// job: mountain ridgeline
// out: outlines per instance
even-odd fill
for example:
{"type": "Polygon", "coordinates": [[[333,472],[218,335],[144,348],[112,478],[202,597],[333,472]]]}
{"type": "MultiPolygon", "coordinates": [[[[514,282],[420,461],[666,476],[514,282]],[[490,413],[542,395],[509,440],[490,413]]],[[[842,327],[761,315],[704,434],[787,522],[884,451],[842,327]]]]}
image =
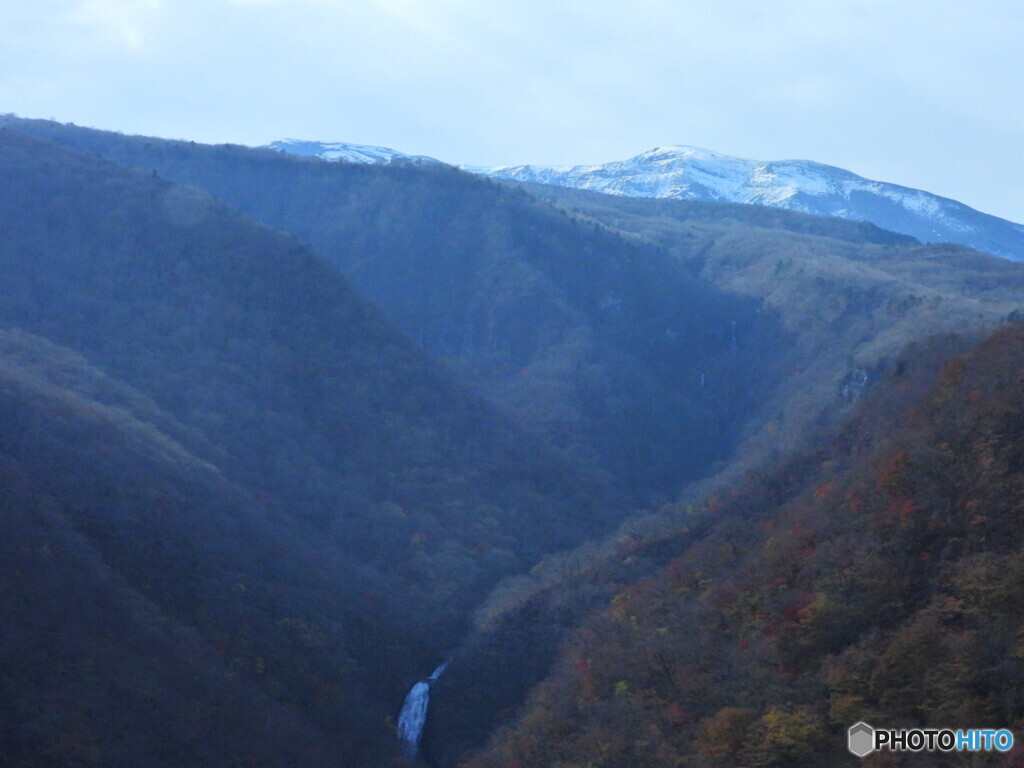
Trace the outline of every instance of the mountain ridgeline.
{"type": "Polygon", "coordinates": [[[685,483],[738,465],[733,460],[795,449],[814,434],[826,433],[861,390],[910,341],[932,333],[964,331],[1005,319],[1021,308],[1024,271],[1015,263],[952,245],[925,245],[870,224],[758,206],[610,196],[552,186],[526,185],[527,194],[437,164],[427,167],[401,159],[386,165],[336,163],[272,152],[129,137],[39,121],[11,121],[21,129],[203,189],[270,225],[297,234],[347,274],[395,323],[522,428],[609,476],[641,506],[669,498],[685,483]]]}
{"type": "Polygon", "coordinates": [[[732,157],[694,147],[679,146],[654,149],[626,160],[591,166],[558,167],[525,165],[481,170],[494,178],[560,186],[634,197],[661,198],[707,202],[746,203],[872,223],[887,230],[909,235],[927,243],[942,242],[962,244],[1014,260],[1024,260],[1024,226],[977,211],[957,201],[895,184],[869,180],[840,168],[803,160],[763,162],[732,157]]]}
{"type": "Polygon", "coordinates": [[[767,398],[782,375],[777,362],[790,341],[759,302],[715,289],[658,248],[617,236],[600,225],[579,222],[529,196],[442,165],[428,167],[332,163],[237,147],[213,147],[104,133],[43,122],[13,120],[11,126],[201,189],[270,225],[298,235],[336,265],[404,331],[455,370],[464,381],[534,434],[607,473],[640,503],[666,498],[731,454],[751,413],[767,398]]]}
{"type": "MultiPolygon", "coordinates": [[[[871,224],[927,242],[957,243],[1014,260],[1024,260],[1024,226],[975,210],[957,201],[896,184],[870,180],[843,169],[806,160],[760,161],[738,158],[695,147],[671,146],[653,149],[626,160],[594,165],[558,166],[524,165],[493,167],[464,166],[467,170],[496,179],[598,192],[614,196],[655,199],[744,204],[795,211],[871,224]]],[[[332,161],[379,163],[399,161],[439,162],[430,158],[412,157],[388,148],[288,139],[266,145],[278,151],[332,161]]]]}
{"type": "MultiPolygon", "coordinates": [[[[13,340],[4,350],[12,381],[3,411],[6,470],[14,486],[6,521],[38,517],[24,559],[4,560],[12,609],[33,615],[20,594],[51,552],[73,559],[62,566],[72,579],[73,563],[89,563],[95,578],[119,589],[99,590],[92,599],[122,617],[136,616],[135,632],[184,632],[194,638],[208,681],[233,681],[220,694],[197,678],[191,692],[220,702],[216,710],[241,733],[261,710],[246,708],[244,690],[281,710],[311,737],[260,755],[258,764],[363,764],[387,754],[393,743],[387,720],[411,679],[455,641],[471,609],[500,577],[530,567],[542,554],[574,544],[610,525],[621,510],[606,483],[524,433],[460,385],[354,292],[340,272],[293,238],[268,229],[194,190],[6,129],[0,133],[0,220],[5,236],[0,244],[0,321],[13,340]],[[151,606],[137,616],[136,600],[151,606]]],[[[147,752],[165,739],[220,766],[241,759],[246,743],[175,741],[188,727],[129,711],[133,698],[81,699],[104,670],[114,670],[108,684],[170,701],[156,650],[149,666],[108,633],[102,646],[76,644],[78,620],[97,620],[86,610],[64,624],[27,621],[5,648],[6,724],[24,724],[9,760],[31,760],[84,729],[85,751],[105,765],[162,764],[147,752]],[[44,695],[57,696],[65,681],[64,721],[50,729],[44,695]],[[139,661],[128,679],[111,666],[122,652],[139,661]],[[118,728],[141,728],[137,742],[121,742],[118,728]],[[38,664],[25,665],[19,653],[38,646],[38,664]],[[46,652],[75,661],[48,667],[46,652]]]]}
{"type": "Polygon", "coordinates": [[[1019,665],[1019,474],[1024,266],[956,246],[924,244],[873,225],[756,206],[639,199],[547,186],[500,183],[420,158],[392,157],[388,164],[331,163],[264,150],[135,137],[5,116],[0,119],[0,550],[0,766],[395,766],[399,765],[824,766],[842,760],[842,727],[862,717],[891,723],[1020,726],[1019,665]],[[403,699],[433,668],[445,673],[415,689],[416,717],[396,722],[403,699]],[[993,327],[1010,324],[974,351],[993,327]]]}

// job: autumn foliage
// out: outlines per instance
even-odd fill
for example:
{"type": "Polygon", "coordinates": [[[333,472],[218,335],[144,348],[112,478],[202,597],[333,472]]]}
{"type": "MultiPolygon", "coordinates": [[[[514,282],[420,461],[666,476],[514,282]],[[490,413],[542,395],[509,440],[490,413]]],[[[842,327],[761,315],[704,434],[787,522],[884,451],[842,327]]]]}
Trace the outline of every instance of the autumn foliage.
{"type": "MultiPolygon", "coordinates": [[[[773,471],[791,479],[785,501],[778,507],[758,499],[754,483],[726,504],[708,534],[695,540],[680,537],[672,559],[617,590],[607,607],[594,613],[574,633],[554,674],[535,691],[520,717],[466,765],[478,768],[521,765],[574,766],[830,766],[856,763],[845,749],[845,728],[860,719],[886,726],[1007,727],[1019,732],[1024,723],[1024,525],[1024,330],[1016,326],[999,332],[975,350],[941,365],[943,350],[955,349],[955,341],[939,341],[912,350],[833,443],[773,471]]],[[[872,756],[871,765],[952,765],[954,757],[922,753],[872,756]]],[[[975,756],[971,765],[1003,764],[1004,757],[975,756]]]]}

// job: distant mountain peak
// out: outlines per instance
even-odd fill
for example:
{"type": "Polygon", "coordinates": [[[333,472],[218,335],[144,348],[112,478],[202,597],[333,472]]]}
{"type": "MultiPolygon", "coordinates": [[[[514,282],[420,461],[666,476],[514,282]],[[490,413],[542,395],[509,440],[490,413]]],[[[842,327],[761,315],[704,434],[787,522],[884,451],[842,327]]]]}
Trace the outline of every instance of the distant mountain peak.
{"type": "Polygon", "coordinates": [[[956,242],[1014,260],[1024,260],[1024,226],[979,212],[961,203],[920,190],[868,179],[843,169],[807,160],[760,161],[735,157],[692,146],[680,145],[657,147],[625,160],[596,165],[553,166],[529,165],[466,169],[499,179],[555,185],[616,195],[761,205],[855,220],[867,220],[883,228],[912,236],[924,242],[956,242]]]}
{"type": "Polygon", "coordinates": [[[410,155],[385,147],[338,142],[325,142],[286,138],[263,146],[262,148],[300,156],[320,158],[327,161],[372,164],[385,164],[395,162],[401,162],[422,165],[436,164],[441,161],[426,156],[410,155]]]}

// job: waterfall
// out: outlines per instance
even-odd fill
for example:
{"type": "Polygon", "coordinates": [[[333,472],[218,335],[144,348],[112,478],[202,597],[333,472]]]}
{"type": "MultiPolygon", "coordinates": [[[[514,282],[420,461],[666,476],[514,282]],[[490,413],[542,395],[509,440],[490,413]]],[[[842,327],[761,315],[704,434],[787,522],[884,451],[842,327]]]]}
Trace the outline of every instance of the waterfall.
{"type": "Polygon", "coordinates": [[[429,702],[429,691],[431,683],[437,680],[450,662],[446,661],[435,669],[429,677],[416,683],[408,693],[398,718],[399,739],[403,742],[405,755],[411,759],[417,755],[423,727],[426,719],[429,702]]]}
{"type": "Polygon", "coordinates": [[[425,722],[429,701],[429,681],[420,681],[413,686],[406,698],[398,720],[399,739],[404,743],[404,751],[407,757],[412,758],[416,756],[422,729],[425,722]]]}

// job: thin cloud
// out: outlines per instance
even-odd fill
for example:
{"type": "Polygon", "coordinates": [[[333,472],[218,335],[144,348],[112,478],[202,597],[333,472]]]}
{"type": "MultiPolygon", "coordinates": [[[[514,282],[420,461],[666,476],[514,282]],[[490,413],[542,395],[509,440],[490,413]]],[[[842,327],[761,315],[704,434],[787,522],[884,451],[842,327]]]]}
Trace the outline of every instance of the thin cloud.
{"type": "Polygon", "coordinates": [[[140,49],[145,42],[149,29],[157,20],[157,15],[163,8],[162,0],[85,0],[69,11],[66,16],[67,20],[95,32],[110,41],[132,51],[140,49]]]}

